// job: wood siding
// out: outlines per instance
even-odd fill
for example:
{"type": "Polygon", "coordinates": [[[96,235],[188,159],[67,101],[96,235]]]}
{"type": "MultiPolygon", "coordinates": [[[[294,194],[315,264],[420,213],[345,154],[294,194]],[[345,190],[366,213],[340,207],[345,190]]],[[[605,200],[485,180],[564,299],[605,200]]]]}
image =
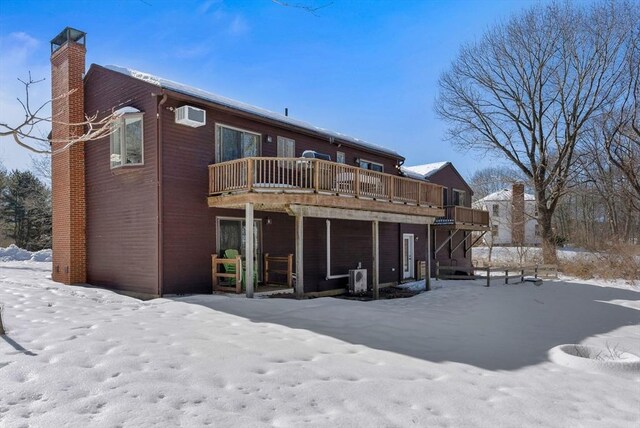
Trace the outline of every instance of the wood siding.
{"type": "MultiPolygon", "coordinates": [[[[211,293],[211,254],[216,253],[216,216],[244,218],[244,211],[207,207],[208,165],[215,162],[215,123],[224,124],[258,133],[262,136],[261,156],[277,156],[277,136],[295,139],[295,156],[300,156],[305,149],[329,154],[335,160],[337,151],[344,151],[348,165],[355,165],[355,158],[361,158],[383,164],[385,173],[395,174],[398,159],[392,156],[332,143],[325,139],[289,129],[219,107],[178,96],[170,96],[160,110],[162,155],[160,160],[156,151],[157,128],[156,107],[161,90],[157,87],[94,65],[86,80],[86,111],[108,110],[125,102],[145,112],[144,127],[144,166],[125,170],[111,170],[109,163],[109,139],[88,143],[86,152],[87,172],[87,225],[88,279],[90,283],[116,289],[157,295],[160,269],[163,294],[211,293]],[[207,125],[195,128],[175,124],[173,109],[186,104],[207,110],[207,125]],[[158,244],[161,240],[162,266],[158,266],[158,244]],[[162,165],[160,183],[156,175],[158,159],[162,165]],[[158,221],[162,221],[162,236],[158,236],[158,221]],[[161,196],[161,212],[157,207],[161,196]]],[[[372,256],[371,222],[335,220],[331,221],[332,245],[331,274],[345,274],[359,263],[368,271],[371,284],[372,256]]],[[[304,218],[305,292],[322,291],[346,286],[348,278],[326,280],[326,221],[320,218],[304,218]]],[[[425,260],[426,226],[380,223],[380,283],[401,281],[401,233],[414,233],[418,239],[415,244],[415,260],[425,260]]],[[[256,211],[255,219],[263,219],[262,252],[277,256],[294,253],[294,218],[286,214],[256,211]],[[272,221],[268,226],[265,220],[268,216],[272,221]]],[[[433,182],[460,189],[454,176],[454,184],[441,180],[433,182]]]]}
{"type": "MultiPolygon", "coordinates": [[[[216,250],[216,216],[244,217],[244,211],[214,208],[207,208],[208,178],[208,165],[215,162],[215,124],[223,124],[257,133],[262,136],[261,156],[273,157],[277,155],[277,137],[282,136],[296,140],[295,155],[300,156],[304,150],[314,150],[328,154],[335,160],[337,150],[344,152],[348,163],[354,165],[356,156],[383,164],[386,172],[395,174],[397,159],[344,146],[340,147],[325,140],[247,118],[231,112],[194,101],[186,101],[170,98],[162,107],[163,178],[163,292],[167,294],[188,293],[206,293],[211,291],[211,279],[210,264],[211,256],[216,250]],[[207,124],[197,129],[175,124],[173,109],[186,104],[207,110],[207,124]],[[267,136],[271,136],[273,142],[267,143],[267,136]]],[[[344,286],[346,279],[325,281],[326,252],[324,219],[305,219],[305,291],[319,291],[344,286]],[[319,228],[313,227],[317,221],[323,227],[319,228]]],[[[270,216],[273,220],[271,225],[263,224],[263,252],[278,255],[294,253],[294,218],[284,214],[255,212],[256,219],[270,216]]],[[[368,222],[345,222],[350,223],[361,223],[355,229],[367,237],[356,237],[358,251],[352,254],[351,260],[362,257],[364,267],[371,270],[371,228],[368,222]]],[[[339,238],[342,232],[353,233],[352,226],[341,227],[336,220],[337,230],[334,235],[339,238]]],[[[338,255],[334,262],[347,264],[342,255],[338,255]]],[[[383,283],[386,276],[380,275],[383,283]]]]}
{"type": "Polygon", "coordinates": [[[463,190],[467,192],[466,198],[463,206],[471,207],[471,202],[473,191],[453,166],[449,164],[429,177],[427,181],[437,184],[439,184],[448,188],[448,196],[449,200],[445,201],[444,205],[452,205],[452,193],[453,189],[463,190]]]}
{"type": "Polygon", "coordinates": [[[130,105],[144,112],[144,165],[139,167],[110,169],[110,137],[85,143],[86,176],[87,250],[87,283],[119,290],[152,295],[158,295],[157,230],[156,128],[156,98],[152,96],[153,86],[126,77],[94,65],[89,71],[85,80],[85,111],[91,115],[98,111],[106,115],[114,108],[130,105]]]}

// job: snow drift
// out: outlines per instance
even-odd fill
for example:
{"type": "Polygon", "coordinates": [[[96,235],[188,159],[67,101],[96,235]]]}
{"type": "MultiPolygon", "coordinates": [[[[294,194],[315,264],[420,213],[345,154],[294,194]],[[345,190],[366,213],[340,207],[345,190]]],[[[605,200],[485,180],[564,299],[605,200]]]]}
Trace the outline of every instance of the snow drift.
{"type": "Polygon", "coordinates": [[[14,244],[12,244],[7,248],[0,247],[0,261],[5,262],[18,261],[52,262],[52,254],[51,249],[46,249],[34,252],[31,252],[20,248],[14,244]]]}

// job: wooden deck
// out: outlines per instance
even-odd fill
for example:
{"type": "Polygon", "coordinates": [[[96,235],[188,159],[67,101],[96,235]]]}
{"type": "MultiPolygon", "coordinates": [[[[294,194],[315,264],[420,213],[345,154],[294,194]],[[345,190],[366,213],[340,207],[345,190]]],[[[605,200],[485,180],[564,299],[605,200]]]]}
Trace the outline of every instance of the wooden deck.
{"type": "Polygon", "coordinates": [[[446,206],[444,209],[444,216],[437,218],[434,224],[439,230],[458,230],[481,231],[490,231],[489,213],[488,211],[459,206],[446,206]]]}
{"type": "Polygon", "coordinates": [[[426,182],[317,159],[260,157],[241,159],[215,164],[209,166],[209,206],[225,208],[242,208],[247,203],[254,203],[257,210],[272,211],[287,211],[287,206],[298,205],[350,209],[415,216],[439,217],[443,215],[442,204],[442,186],[426,182]]]}

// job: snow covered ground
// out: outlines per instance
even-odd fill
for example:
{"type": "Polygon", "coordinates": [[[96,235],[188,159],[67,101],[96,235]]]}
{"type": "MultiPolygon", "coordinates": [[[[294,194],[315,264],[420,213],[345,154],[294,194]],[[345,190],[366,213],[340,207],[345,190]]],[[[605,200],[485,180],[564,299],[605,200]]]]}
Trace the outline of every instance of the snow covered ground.
{"type": "Polygon", "coordinates": [[[61,285],[50,281],[50,263],[10,261],[0,263],[0,299],[7,336],[0,338],[0,427],[220,426],[433,427],[510,427],[535,426],[635,427],[640,419],[640,372],[621,375],[590,372],[558,365],[548,360],[548,350],[558,345],[573,343],[618,349],[640,355],[640,289],[623,284],[545,281],[542,286],[519,285],[483,287],[480,282],[440,281],[435,290],[407,299],[366,302],[329,298],[308,300],[231,298],[224,296],[193,296],[144,302],[95,288],[61,285]]]}

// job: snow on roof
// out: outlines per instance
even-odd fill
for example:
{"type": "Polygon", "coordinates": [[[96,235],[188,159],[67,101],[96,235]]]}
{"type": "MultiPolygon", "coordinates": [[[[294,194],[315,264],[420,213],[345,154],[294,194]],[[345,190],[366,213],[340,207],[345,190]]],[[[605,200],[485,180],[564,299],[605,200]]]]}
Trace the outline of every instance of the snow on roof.
{"type": "Polygon", "coordinates": [[[254,106],[193,87],[169,80],[143,72],[127,68],[114,65],[107,65],[105,68],[146,82],[162,88],[198,98],[226,107],[252,114],[289,125],[304,129],[330,137],[336,138],[344,142],[359,146],[371,150],[383,153],[400,158],[403,158],[400,154],[394,151],[378,145],[366,142],[357,138],[348,136],[344,134],[315,126],[303,121],[296,119],[258,107],[254,106]]]}
{"type": "MultiPolygon", "coordinates": [[[[486,201],[508,201],[512,200],[512,189],[502,189],[502,190],[492,193],[477,201],[477,202],[486,201]]],[[[526,201],[535,201],[535,196],[531,194],[525,193],[524,196],[526,201]]]]}
{"type": "Polygon", "coordinates": [[[447,161],[431,163],[413,166],[402,166],[403,172],[415,173],[419,175],[423,178],[427,178],[431,176],[451,162],[447,161]]]}
{"type": "Polygon", "coordinates": [[[403,166],[400,166],[400,170],[403,175],[409,178],[415,179],[418,180],[425,180],[425,177],[421,174],[414,172],[411,170],[403,166]]]}

